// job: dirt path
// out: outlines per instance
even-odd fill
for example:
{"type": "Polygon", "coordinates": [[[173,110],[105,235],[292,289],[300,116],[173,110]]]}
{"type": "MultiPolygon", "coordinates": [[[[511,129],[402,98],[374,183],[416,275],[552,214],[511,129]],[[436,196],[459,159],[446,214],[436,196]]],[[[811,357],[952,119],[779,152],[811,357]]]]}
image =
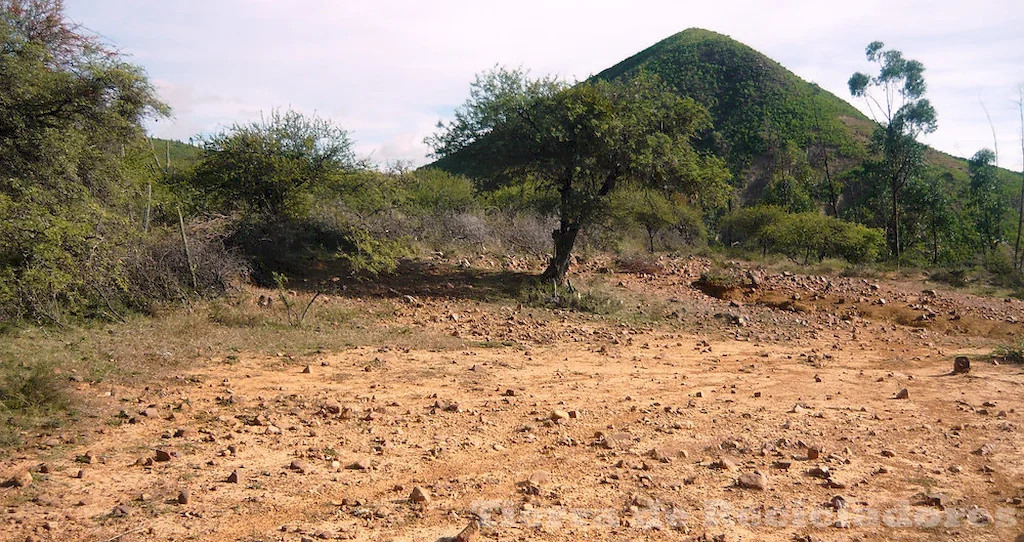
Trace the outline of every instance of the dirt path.
{"type": "Polygon", "coordinates": [[[462,301],[417,300],[397,308],[393,324],[442,330],[466,338],[465,350],[443,351],[366,348],[301,357],[245,355],[210,359],[144,390],[82,383],[79,392],[97,400],[98,425],[77,439],[41,435],[34,446],[7,462],[5,471],[33,470],[32,485],[0,489],[3,508],[2,540],[183,540],[436,540],[453,537],[478,517],[481,540],[730,540],[1013,540],[1021,531],[1024,467],[1020,433],[1024,375],[1020,366],[975,362],[969,375],[949,375],[954,355],[987,353],[1006,334],[1019,333],[1020,303],[908,290],[913,286],[835,278],[765,276],[758,292],[743,293],[739,302],[710,298],[688,286],[702,268],[698,261],[657,276],[616,276],[615,287],[637,295],[656,295],[664,322],[619,321],[462,301]],[[410,502],[415,486],[429,497],[425,503],[410,502]],[[936,315],[915,323],[905,312],[936,315]],[[802,308],[767,301],[792,300],[795,293],[802,308]]]}

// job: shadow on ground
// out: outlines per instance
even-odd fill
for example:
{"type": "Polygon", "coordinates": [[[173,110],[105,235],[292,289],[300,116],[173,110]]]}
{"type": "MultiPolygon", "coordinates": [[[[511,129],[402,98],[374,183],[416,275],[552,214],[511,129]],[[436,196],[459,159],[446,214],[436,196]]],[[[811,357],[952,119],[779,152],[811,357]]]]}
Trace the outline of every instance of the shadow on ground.
{"type": "Polygon", "coordinates": [[[411,296],[422,299],[443,299],[493,301],[517,297],[524,285],[540,280],[539,275],[531,272],[498,270],[466,269],[449,264],[417,260],[403,260],[394,273],[373,278],[352,279],[342,278],[340,270],[328,265],[323,265],[311,268],[302,277],[293,277],[289,285],[289,289],[311,293],[318,290],[331,295],[350,298],[397,298],[411,296]]]}

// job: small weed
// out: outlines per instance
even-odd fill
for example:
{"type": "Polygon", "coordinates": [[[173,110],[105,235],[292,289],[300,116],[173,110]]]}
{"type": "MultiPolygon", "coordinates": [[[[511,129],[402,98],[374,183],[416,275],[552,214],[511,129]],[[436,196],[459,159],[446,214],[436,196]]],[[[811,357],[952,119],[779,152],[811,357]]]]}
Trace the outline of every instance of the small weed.
{"type": "Polygon", "coordinates": [[[8,446],[20,443],[20,430],[31,427],[59,427],[71,408],[71,401],[52,366],[45,362],[32,364],[5,359],[0,361],[0,446],[8,446]]]}
{"type": "Polygon", "coordinates": [[[563,287],[553,283],[548,285],[538,281],[532,285],[524,287],[519,296],[524,305],[541,308],[570,310],[571,311],[605,315],[615,313],[622,308],[623,302],[619,299],[600,289],[589,288],[585,291],[577,290],[570,285],[563,287]]]}
{"type": "Polygon", "coordinates": [[[1020,339],[1015,343],[1002,345],[996,348],[992,353],[992,357],[1006,363],[1024,364],[1024,339],[1020,339]]]}

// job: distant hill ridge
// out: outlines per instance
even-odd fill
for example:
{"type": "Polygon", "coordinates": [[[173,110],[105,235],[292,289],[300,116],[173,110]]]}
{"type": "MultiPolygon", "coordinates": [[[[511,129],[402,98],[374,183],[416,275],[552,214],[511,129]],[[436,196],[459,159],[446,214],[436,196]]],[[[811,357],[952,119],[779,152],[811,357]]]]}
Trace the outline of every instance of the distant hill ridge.
{"type": "MultiPolygon", "coordinates": [[[[833,155],[833,174],[858,166],[869,153],[867,145],[876,124],[845,100],[798,76],[767,56],[725,35],[699,28],[691,28],[669,37],[595,75],[593,79],[612,80],[631,77],[642,71],[656,74],[681,95],[691,97],[709,109],[715,129],[699,145],[727,160],[743,201],[750,203],[758,200],[766,183],[773,154],[782,145],[791,144],[804,151],[812,145],[826,145],[833,155]]],[[[926,155],[928,165],[939,172],[950,172],[965,183],[966,161],[929,148],[926,155]]],[[[472,175],[477,168],[473,158],[454,155],[430,165],[452,172],[472,175]]],[[[1007,182],[1014,178],[1012,172],[1000,169],[1000,178],[1007,182]]],[[[850,65],[851,74],[858,68],[850,65]]]]}
{"type": "Polygon", "coordinates": [[[734,174],[741,178],[769,150],[772,140],[786,140],[806,148],[815,138],[830,142],[846,157],[860,156],[862,147],[872,129],[872,122],[847,102],[811,83],[806,82],[769,57],[727,36],[703,29],[692,28],[676,34],[597,74],[594,78],[610,80],[632,77],[642,70],[656,74],[682,95],[691,97],[708,108],[712,115],[716,134],[715,151],[728,161],[734,174]]]}

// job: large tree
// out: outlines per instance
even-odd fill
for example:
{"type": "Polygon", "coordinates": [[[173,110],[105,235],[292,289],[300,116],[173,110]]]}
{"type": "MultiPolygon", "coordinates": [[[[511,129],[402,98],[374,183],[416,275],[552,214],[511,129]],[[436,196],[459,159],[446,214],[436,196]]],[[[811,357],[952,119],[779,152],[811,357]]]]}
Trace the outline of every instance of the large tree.
{"type": "Polygon", "coordinates": [[[919,61],[906,59],[901,52],[884,48],[883,42],[875,41],[866,47],[867,60],[879,65],[879,74],[873,77],[861,72],[854,73],[848,83],[851,94],[865,99],[872,115],[879,125],[872,138],[873,146],[880,156],[874,169],[879,181],[885,183],[889,193],[891,206],[889,220],[890,250],[898,265],[900,256],[900,201],[903,190],[912,176],[918,173],[923,164],[924,146],[917,141],[920,135],[933,132],[937,127],[937,116],[934,108],[925,97],[926,85],[923,75],[924,67],[919,61]]]}
{"type": "MultiPolygon", "coordinates": [[[[142,119],[167,112],[141,68],[124,61],[118,53],[65,18],[61,0],[0,0],[0,218],[0,318],[46,315],[56,321],[55,313],[84,305],[84,299],[95,296],[97,280],[110,272],[101,269],[104,254],[126,245],[133,229],[129,219],[141,207],[137,180],[124,156],[144,141],[142,119]]],[[[120,265],[117,257],[104,260],[112,266],[120,265]]]]}
{"type": "Polygon", "coordinates": [[[1001,188],[995,164],[995,153],[989,149],[983,149],[974,154],[968,161],[968,174],[970,178],[971,195],[976,207],[976,225],[982,247],[982,254],[987,255],[1001,241],[1003,236],[1002,227],[1009,202],[1001,192],[1001,188]]]}
{"type": "Polygon", "coordinates": [[[499,68],[478,76],[471,88],[469,100],[455,112],[454,121],[439,124],[439,132],[426,140],[442,163],[458,162],[461,171],[496,184],[512,184],[530,179],[551,185],[559,193],[559,227],[551,233],[555,250],[543,277],[563,282],[567,273],[571,254],[579,232],[604,216],[612,193],[625,182],[684,193],[696,203],[710,206],[725,200],[728,172],[720,159],[695,152],[690,140],[711,126],[709,112],[691,99],[675,95],[657,77],[643,73],[634,79],[614,82],[589,81],[568,85],[552,78],[531,79],[524,71],[499,68]]]}

